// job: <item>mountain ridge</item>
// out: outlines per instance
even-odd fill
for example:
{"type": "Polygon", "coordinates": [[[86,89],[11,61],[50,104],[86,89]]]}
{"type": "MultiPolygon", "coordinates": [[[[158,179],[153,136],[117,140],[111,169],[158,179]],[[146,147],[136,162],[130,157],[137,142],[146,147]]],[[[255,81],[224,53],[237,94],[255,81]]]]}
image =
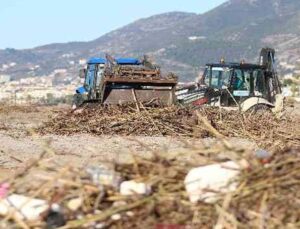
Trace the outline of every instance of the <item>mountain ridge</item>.
{"type": "MultiPolygon", "coordinates": [[[[299,59],[300,49],[300,1],[290,0],[230,0],[203,14],[179,12],[171,12],[152,16],[147,18],[143,18],[88,42],[80,42],[58,43],[41,46],[32,49],[20,50],[8,49],[0,51],[0,67],[15,62],[16,66],[1,72],[10,74],[15,78],[25,77],[29,75],[46,75],[59,68],[63,68],[75,74],[74,69],[78,68],[78,60],[96,56],[102,56],[108,53],[117,56],[131,56],[140,57],[146,54],[152,59],[159,64],[167,71],[173,71],[181,76],[181,80],[185,81],[192,80],[197,76],[200,67],[207,62],[218,61],[222,56],[231,61],[239,61],[243,59],[250,61],[256,61],[261,47],[268,46],[276,47],[279,61],[293,64],[299,59]],[[37,65],[37,69],[31,70],[37,65]]],[[[284,73],[285,69],[279,69],[284,73]]]]}

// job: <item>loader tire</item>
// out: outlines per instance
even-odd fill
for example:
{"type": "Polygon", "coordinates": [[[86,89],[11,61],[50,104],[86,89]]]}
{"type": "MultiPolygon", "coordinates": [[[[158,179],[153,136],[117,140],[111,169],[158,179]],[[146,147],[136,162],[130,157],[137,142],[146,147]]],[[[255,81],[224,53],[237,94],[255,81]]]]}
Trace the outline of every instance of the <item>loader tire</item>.
{"type": "Polygon", "coordinates": [[[258,104],[249,109],[249,112],[253,114],[271,113],[272,111],[270,107],[264,104],[258,104]]]}

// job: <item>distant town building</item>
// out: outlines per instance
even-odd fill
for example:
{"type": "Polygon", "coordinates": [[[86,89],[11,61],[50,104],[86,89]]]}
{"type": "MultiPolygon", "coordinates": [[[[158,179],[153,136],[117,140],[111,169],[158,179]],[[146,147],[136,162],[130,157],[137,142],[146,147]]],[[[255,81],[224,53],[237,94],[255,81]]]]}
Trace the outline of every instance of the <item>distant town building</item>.
{"type": "Polygon", "coordinates": [[[5,64],[3,64],[2,67],[3,70],[7,70],[9,67],[9,65],[5,64]]]}
{"type": "Polygon", "coordinates": [[[283,79],[293,79],[293,73],[287,73],[289,74],[285,74],[283,77],[283,79]]]}
{"type": "Polygon", "coordinates": [[[80,59],[79,61],[79,65],[85,65],[87,61],[86,59],[80,59]]]}
{"type": "Polygon", "coordinates": [[[187,38],[192,41],[200,40],[204,40],[207,38],[204,36],[191,36],[187,38]]]}
{"type": "Polygon", "coordinates": [[[280,66],[285,69],[288,70],[293,70],[297,67],[295,65],[289,64],[286,62],[280,62],[280,66]]]}
{"type": "Polygon", "coordinates": [[[0,75],[0,82],[1,84],[9,82],[11,80],[11,76],[9,75],[0,75]]]}
{"type": "Polygon", "coordinates": [[[300,75],[300,70],[295,70],[294,73],[296,75],[300,75]]]}
{"type": "Polygon", "coordinates": [[[55,69],[54,72],[54,74],[60,74],[58,73],[62,74],[67,73],[67,69],[55,69]]]}
{"type": "Polygon", "coordinates": [[[282,89],[282,95],[286,97],[291,97],[293,94],[290,87],[285,87],[283,88],[282,89]]]}

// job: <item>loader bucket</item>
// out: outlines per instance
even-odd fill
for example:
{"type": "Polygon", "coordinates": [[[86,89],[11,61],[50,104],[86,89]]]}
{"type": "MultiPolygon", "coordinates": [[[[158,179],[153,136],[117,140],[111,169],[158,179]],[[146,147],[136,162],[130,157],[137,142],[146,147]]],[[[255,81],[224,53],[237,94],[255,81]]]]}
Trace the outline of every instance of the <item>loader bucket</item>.
{"type": "Polygon", "coordinates": [[[170,106],[176,102],[175,92],[175,88],[177,83],[173,80],[155,80],[140,82],[134,82],[134,80],[130,80],[126,82],[120,82],[114,79],[109,80],[104,85],[104,92],[102,100],[104,104],[113,104],[136,103],[140,103],[140,102],[144,103],[152,101],[156,101],[160,104],[166,106],[170,106]]]}

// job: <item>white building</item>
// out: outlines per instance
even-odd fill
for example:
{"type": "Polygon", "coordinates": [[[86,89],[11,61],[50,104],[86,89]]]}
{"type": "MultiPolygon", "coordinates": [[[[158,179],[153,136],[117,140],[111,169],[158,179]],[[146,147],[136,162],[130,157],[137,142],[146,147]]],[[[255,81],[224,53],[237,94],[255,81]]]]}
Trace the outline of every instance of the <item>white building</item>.
{"type": "Polygon", "coordinates": [[[191,36],[187,38],[191,41],[201,40],[205,40],[207,38],[204,36],[191,36]]]}
{"type": "Polygon", "coordinates": [[[55,69],[54,72],[54,74],[63,74],[67,73],[67,69],[55,69]]]}
{"type": "Polygon", "coordinates": [[[80,59],[79,61],[79,65],[85,65],[87,61],[86,59],[80,59]]]}
{"type": "Polygon", "coordinates": [[[300,70],[295,70],[294,73],[296,75],[300,75],[300,70]]]}
{"type": "Polygon", "coordinates": [[[11,80],[11,76],[9,75],[0,75],[0,82],[1,84],[9,82],[11,80]]]}
{"type": "Polygon", "coordinates": [[[282,89],[282,95],[286,97],[291,97],[293,94],[290,87],[285,87],[283,88],[282,89]]]}

